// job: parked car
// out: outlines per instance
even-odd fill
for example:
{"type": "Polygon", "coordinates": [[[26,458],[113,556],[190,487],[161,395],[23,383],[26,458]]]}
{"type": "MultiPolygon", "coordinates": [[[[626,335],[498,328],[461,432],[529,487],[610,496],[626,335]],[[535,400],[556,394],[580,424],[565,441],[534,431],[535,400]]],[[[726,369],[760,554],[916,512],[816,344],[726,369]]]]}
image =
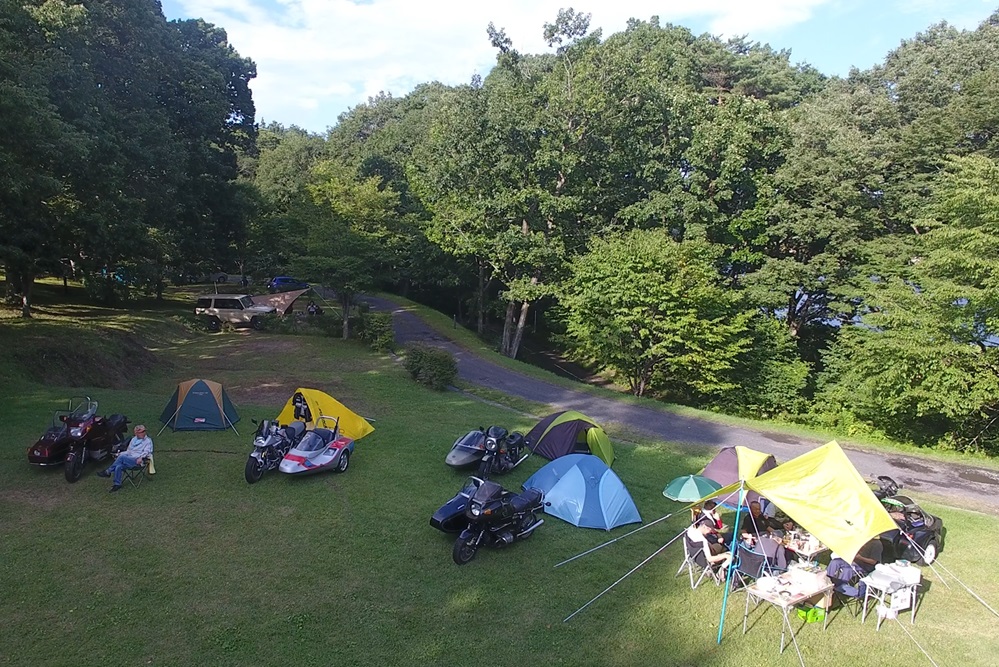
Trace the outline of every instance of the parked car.
{"type": "Polygon", "coordinates": [[[280,276],[272,278],[268,285],[268,289],[270,293],[274,293],[297,290],[306,289],[310,288],[309,283],[287,276],[280,276]]]}
{"type": "Polygon", "coordinates": [[[207,318],[209,329],[213,331],[218,331],[224,321],[235,326],[244,326],[248,325],[258,330],[263,328],[265,317],[277,313],[274,307],[254,304],[251,296],[243,294],[216,294],[199,296],[195,310],[195,314],[207,318]]]}

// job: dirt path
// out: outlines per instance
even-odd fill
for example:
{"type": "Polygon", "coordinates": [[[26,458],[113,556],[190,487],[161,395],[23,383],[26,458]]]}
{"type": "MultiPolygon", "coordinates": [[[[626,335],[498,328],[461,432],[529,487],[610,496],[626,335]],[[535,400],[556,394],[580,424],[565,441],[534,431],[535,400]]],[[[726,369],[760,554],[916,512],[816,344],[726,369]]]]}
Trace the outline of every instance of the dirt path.
{"type": "MultiPolygon", "coordinates": [[[[415,315],[389,300],[375,297],[365,297],[375,310],[392,311],[397,343],[423,342],[447,349],[457,357],[460,378],[465,381],[560,409],[575,409],[600,421],[621,423],[636,431],[666,440],[699,445],[713,451],[738,444],[774,454],[779,461],[786,461],[822,443],[787,435],[722,424],[696,418],[673,415],[557,386],[502,367],[485,360],[440,334],[415,315]]],[[[915,495],[926,494],[957,505],[999,514],[999,473],[989,469],[954,463],[947,463],[890,452],[879,452],[843,446],[848,456],[864,477],[888,475],[899,481],[915,495]]]]}

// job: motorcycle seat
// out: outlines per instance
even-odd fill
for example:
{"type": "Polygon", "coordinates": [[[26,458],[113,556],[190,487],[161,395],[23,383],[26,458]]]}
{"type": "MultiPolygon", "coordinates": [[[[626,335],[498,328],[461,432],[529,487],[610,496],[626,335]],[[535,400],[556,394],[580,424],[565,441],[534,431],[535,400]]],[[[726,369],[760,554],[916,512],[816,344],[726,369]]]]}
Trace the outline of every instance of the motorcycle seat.
{"type": "Polygon", "coordinates": [[[526,511],[539,504],[544,494],[539,489],[531,488],[511,499],[511,506],[514,512],[521,512],[526,511]]]}

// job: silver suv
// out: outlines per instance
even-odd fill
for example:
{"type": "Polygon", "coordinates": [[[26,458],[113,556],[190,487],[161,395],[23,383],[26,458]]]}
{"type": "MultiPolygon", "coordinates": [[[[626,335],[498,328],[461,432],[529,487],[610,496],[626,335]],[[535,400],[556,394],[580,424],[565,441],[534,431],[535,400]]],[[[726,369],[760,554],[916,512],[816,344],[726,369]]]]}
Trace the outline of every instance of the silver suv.
{"type": "Polygon", "coordinates": [[[212,294],[198,297],[194,314],[206,317],[210,330],[219,331],[223,322],[238,326],[244,326],[248,325],[258,330],[263,328],[265,317],[277,312],[273,306],[255,305],[250,295],[232,294],[212,294]]]}

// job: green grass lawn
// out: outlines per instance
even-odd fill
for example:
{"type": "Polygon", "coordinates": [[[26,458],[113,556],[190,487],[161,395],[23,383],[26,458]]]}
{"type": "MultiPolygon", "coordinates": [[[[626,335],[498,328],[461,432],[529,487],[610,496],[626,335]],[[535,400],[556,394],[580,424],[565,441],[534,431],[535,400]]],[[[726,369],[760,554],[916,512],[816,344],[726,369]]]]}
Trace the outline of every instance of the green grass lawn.
{"type": "MultiPolygon", "coordinates": [[[[531,420],[467,395],[431,392],[412,382],[393,359],[339,340],[246,333],[208,335],[186,333],[151,306],[134,313],[103,313],[117,326],[154,340],[159,363],[114,389],[41,385],[10,361],[10,344],[60,322],[0,323],[0,374],[17,380],[0,384],[0,420],[7,434],[0,442],[0,616],[5,622],[0,664],[25,665],[570,665],[719,665],[798,664],[793,649],[778,658],[779,615],[773,610],[752,613],[750,633],[742,635],[743,594],[731,596],[723,644],[715,644],[723,591],[709,584],[691,592],[686,578],[674,578],[683,550],[675,544],[567,624],[561,621],[684,528],[683,519],[671,519],[559,569],[556,563],[635,527],[608,532],[579,529],[550,517],[532,539],[504,551],[484,550],[466,567],[451,563],[452,538],[429,527],[431,513],[458,490],[465,476],[442,463],[454,439],[471,428],[495,423],[526,431],[531,420]],[[375,422],[376,432],[359,442],[348,472],[299,478],[270,473],[252,487],[243,480],[243,467],[251,445],[251,418],[273,417],[297,385],[323,389],[375,422]],[[31,468],[24,454],[65,398],[81,390],[100,400],[103,413],[121,412],[150,426],[156,445],[156,478],[113,495],[91,464],[78,484],[66,484],[61,471],[31,468]],[[198,376],[224,382],[243,417],[235,433],[157,433],[158,417],[178,382],[198,376]]],[[[925,571],[928,586],[912,632],[939,664],[992,665],[999,650],[998,621],[958,585],[945,588],[934,573],[925,571]]],[[[834,614],[827,631],[809,624],[798,635],[806,664],[929,664],[894,622],[879,631],[844,612],[834,614]]],[[[615,467],[647,522],[679,508],[660,494],[668,479],[700,469],[707,457],[671,443],[618,444],[615,467]]],[[[949,526],[942,562],[994,606],[999,605],[999,569],[992,544],[999,522],[994,516],[930,505],[949,526]]],[[[534,457],[500,481],[515,489],[545,461],[534,457]]],[[[81,342],[80,328],[62,327],[66,346],[81,342]]]]}

